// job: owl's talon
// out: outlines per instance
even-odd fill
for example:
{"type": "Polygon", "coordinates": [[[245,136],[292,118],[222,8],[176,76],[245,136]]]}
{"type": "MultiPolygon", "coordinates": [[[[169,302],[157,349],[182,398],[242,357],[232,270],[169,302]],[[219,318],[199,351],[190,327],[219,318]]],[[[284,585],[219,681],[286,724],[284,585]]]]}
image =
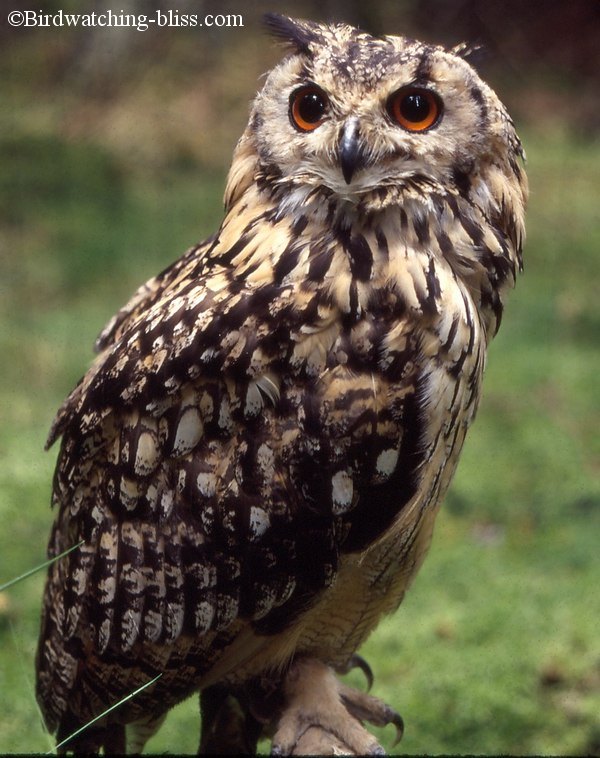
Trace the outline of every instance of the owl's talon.
{"type": "Polygon", "coordinates": [[[347,709],[358,721],[366,721],[374,725],[383,727],[393,723],[396,729],[395,746],[401,740],[404,730],[404,723],[400,714],[385,703],[377,698],[344,685],[340,685],[340,698],[347,709]]]}
{"type": "Polygon", "coordinates": [[[396,711],[386,704],[383,704],[384,706],[381,716],[381,723],[371,719],[371,723],[380,726],[386,726],[392,723],[396,729],[396,736],[393,744],[394,746],[398,744],[402,738],[404,733],[404,722],[402,716],[396,711]]]}
{"type": "Polygon", "coordinates": [[[388,723],[392,723],[396,729],[396,737],[392,745],[395,746],[401,741],[404,733],[404,722],[402,716],[398,713],[392,710],[393,716],[388,723]]]}
{"type": "Polygon", "coordinates": [[[371,690],[374,682],[374,676],[371,668],[367,661],[361,656],[357,654],[353,654],[345,665],[335,669],[337,673],[344,675],[355,669],[361,670],[367,681],[367,692],[371,690]]]}

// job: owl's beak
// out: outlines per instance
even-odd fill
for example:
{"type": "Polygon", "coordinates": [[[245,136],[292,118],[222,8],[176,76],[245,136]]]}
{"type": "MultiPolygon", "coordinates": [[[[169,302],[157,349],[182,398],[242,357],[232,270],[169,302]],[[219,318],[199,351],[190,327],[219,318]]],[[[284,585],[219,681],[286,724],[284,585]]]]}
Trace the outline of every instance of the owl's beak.
{"type": "Polygon", "coordinates": [[[343,125],[340,133],[339,144],[339,157],[342,173],[346,184],[350,184],[355,171],[364,165],[364,153],[359,131],[359,123],[357,117],[350,117],[343,125]]]}

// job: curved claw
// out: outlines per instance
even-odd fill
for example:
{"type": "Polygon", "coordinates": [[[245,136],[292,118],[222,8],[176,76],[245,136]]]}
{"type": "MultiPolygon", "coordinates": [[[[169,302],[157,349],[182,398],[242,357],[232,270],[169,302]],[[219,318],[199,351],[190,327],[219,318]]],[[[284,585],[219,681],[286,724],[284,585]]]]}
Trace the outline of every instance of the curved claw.
{"type": "Polygon", "coordinates": [[[384,727],[392,723],[396,728],[396,738],[393,745],[396,745],[401,740],[404,730],[404,723],[400,714],[388,705],[377,698],[367,694],[359,692],[344,685],[340,685],[340,694],[342,701],[350,713],[361,722],[367,722],[377,726],[384,727]]]}
{"type": "Polygon", "coordinates": [[[404,731],[404,722],[402,716],[397,712],[389,707],[389,714],[390,716],[388,722],[394,725],[396,729],[396,737],[393,743],[394,748],[399,742],[402,738],[404,731]]]}
{"type": "Polygon", "coordinates": [[[367,692],[371,691],[374,681],[374,676],[371,668],[367,661],[361,656],[355,653],[353,654],[345,665],[336,669],[338,673],[344,675],[355,669],[360,669],[365,676],[367,683],[367,692]]]}

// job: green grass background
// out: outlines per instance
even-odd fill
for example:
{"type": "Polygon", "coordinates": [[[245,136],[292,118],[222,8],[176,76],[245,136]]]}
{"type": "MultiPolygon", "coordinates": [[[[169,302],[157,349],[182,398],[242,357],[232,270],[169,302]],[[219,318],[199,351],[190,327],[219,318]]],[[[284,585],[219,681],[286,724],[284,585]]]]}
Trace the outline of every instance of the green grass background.
{"type": "MultiPolygon", "coordinates": [[[[401,609],[379,627],[362,651],[375,672],[374,692],[401,711],[407,725],[404,739],[396,750],[406,753],[600,754],[599,543],[599,326],[600,236],[598,203],[599,141],[579,141],[565,130],[528,128],[524,134],[532,189],[523,275],[510,299],[502,328],[490,351],[483,401],[450,493],[438,521],[430,554],[401,609]]],[[[104,323],[136,286],[216,227],[220,218],[224,169],[180,158],[149,167],[142,160],[134,165],[100,138],[73,136],[51,115],[53,106],[43,92],[9,92],[11,107],[0,120],[0,211],[0,584],[43,561],[51,520],[48,495],[56,452],[41,450],[55,410],[90,362],[92,342],[104,323]]],[[[0,753],[50,750],[53,742],[43,729],[35,701],[33,664],[43,580],[39,573],[0,595],[0,753]]],[[[148,745],[148,752],[196,752],[198,735],[197,700],[193,698],[172,711],[165,726],[148,745]]],[[[390,750],[393,729],[379,731],[382,743],[390,750]]],[[[349,679],[362,687],[359,674],[349,679]]]]}

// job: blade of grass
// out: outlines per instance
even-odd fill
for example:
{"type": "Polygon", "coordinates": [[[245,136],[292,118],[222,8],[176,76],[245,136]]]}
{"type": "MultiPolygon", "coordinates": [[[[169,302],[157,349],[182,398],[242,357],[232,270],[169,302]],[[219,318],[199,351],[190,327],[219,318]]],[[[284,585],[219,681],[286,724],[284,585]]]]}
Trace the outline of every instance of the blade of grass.
{"type": "Polygon", "coordinates": [[[58,555],[31,569],[19,576],[1,585],[0,586],[0,592],[1,592],[34,574],[44,569],[61,558],[78,548],[85,542],[82,539],[81,541],[58,555]]]}
{"type": "Polygon", "coordinates": [[[162,672],[145,684],[141,686],[131,693],[107,709],[80,728],[56,745],[54,749],[45,754],[50,754],[54,753],[72,739],[88,728],[97,721],[101,719],[113,711],[148,687],[155,683],[158,679],[162,677],[162,672]]]}

